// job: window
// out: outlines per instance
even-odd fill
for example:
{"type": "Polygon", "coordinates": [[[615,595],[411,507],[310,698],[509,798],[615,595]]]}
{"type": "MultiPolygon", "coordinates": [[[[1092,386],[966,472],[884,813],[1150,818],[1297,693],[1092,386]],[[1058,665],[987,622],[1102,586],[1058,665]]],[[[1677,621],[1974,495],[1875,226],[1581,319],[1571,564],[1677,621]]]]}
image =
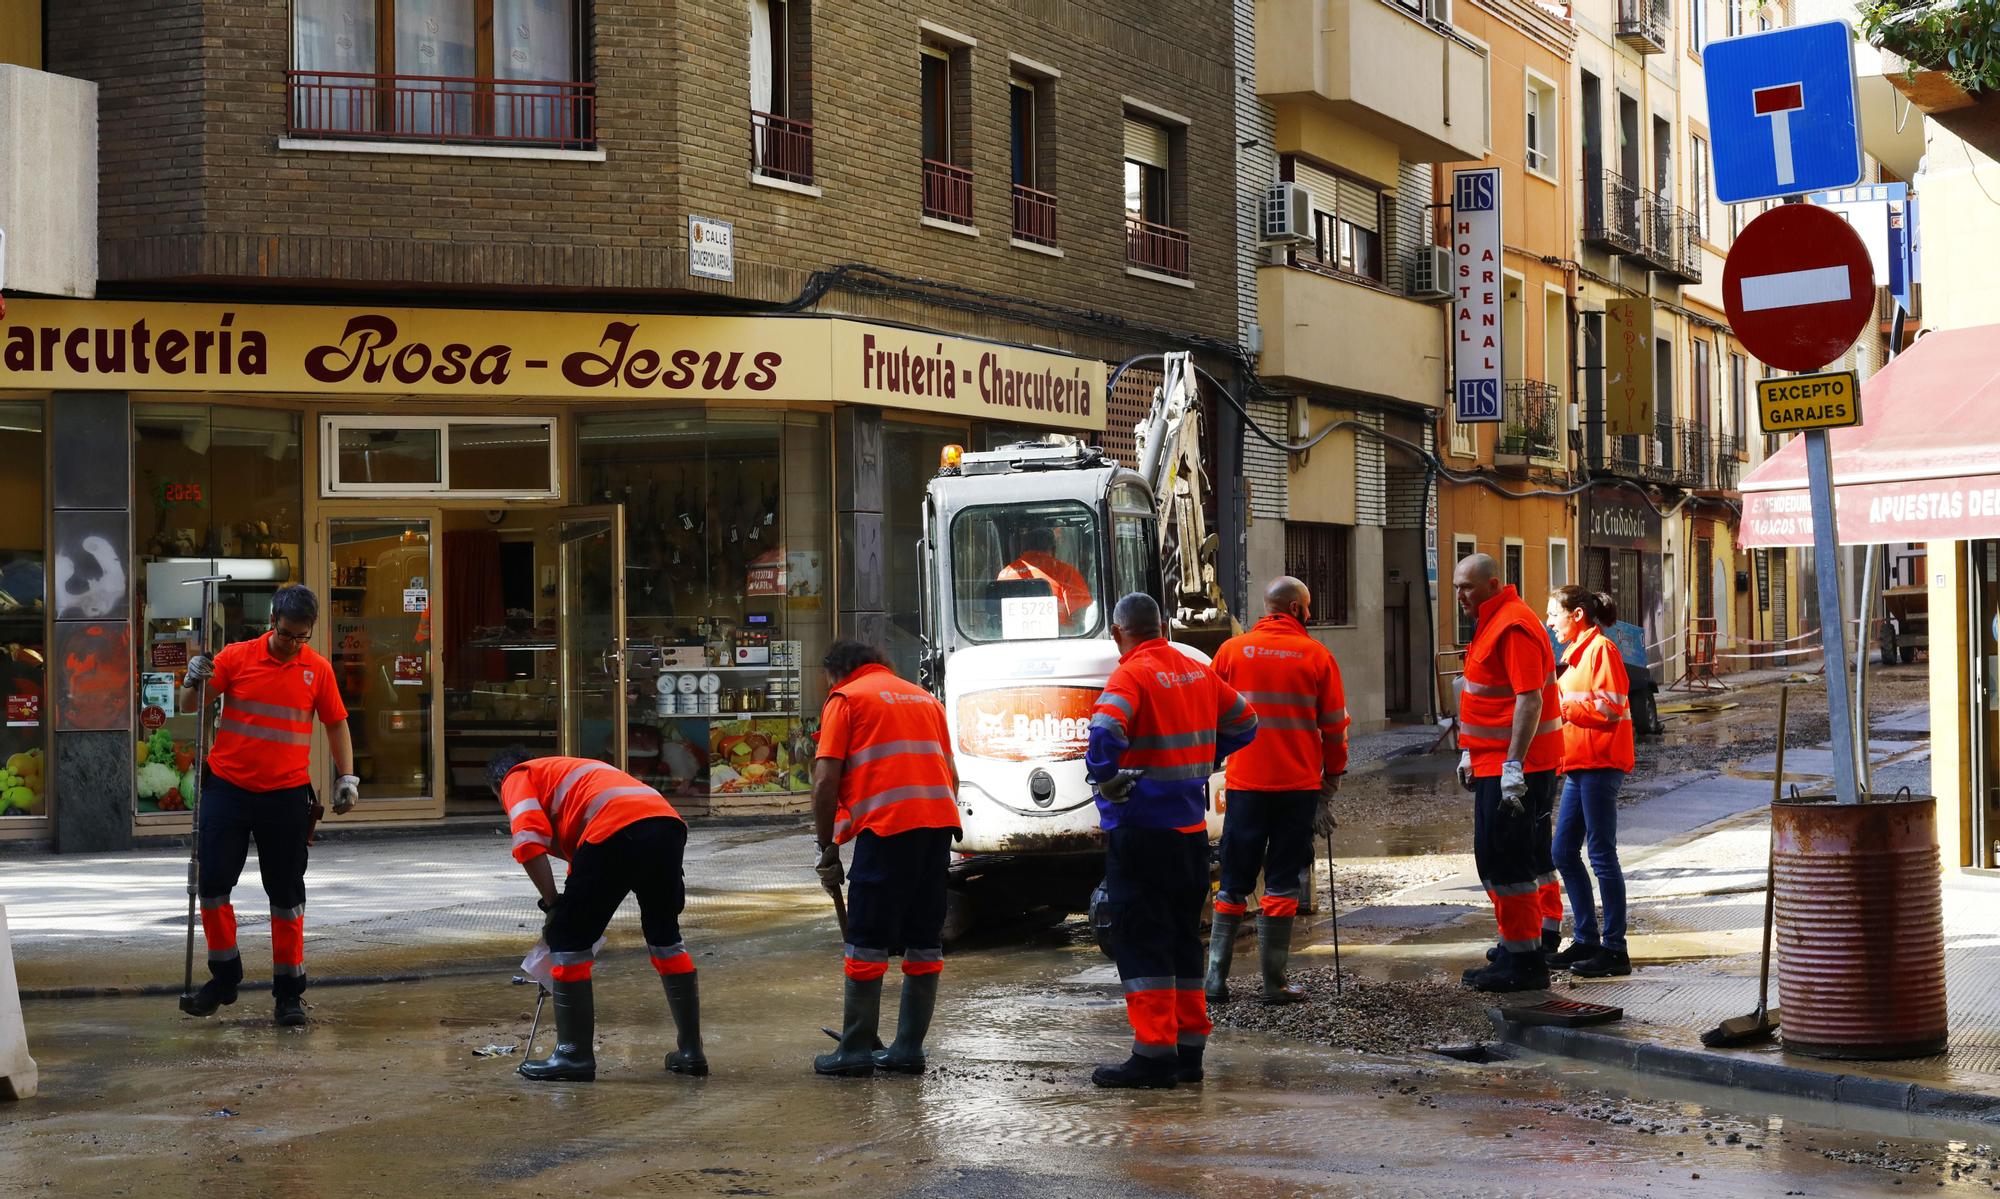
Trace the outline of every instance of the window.
{"type": "Polygon", "coordinates": [[[1054,91],[1052,79],[1015,76],[1010,81],[1010,141],[1013,199],[1013,236],[1017,239],[1051,247],[1057,243],[1057,207],[1052,170],[1052,143],[1044,119],[1054,91]]]}
{"type": "Polygon", "coordinates": [[[1303,161],[1289,160],[1285,163],[1293,181],[1304,187],[1312,198],[1314,213],[1314,239],[1309,248],[1300,247],[1295,260],[1382,282],[1386,269],[1382,238],[1384,194],[1371,185],[1331,173],[1303,161]]]}
{"type": "Polygon", "coordinates": [[[1748,363],[1744,355],[1731,352],[1729,358],[1730,431],[1738,440],[1738,446],[1744,445],[1748,427],[1747,410],[1748,377],[1747,372],[1748,363]]]}
{"type": "Polygon", "coordinates": [[[1698,338],[1692,340],[1692,374],[1693,392],[1691,418],[1696,425],[1706,428],[1712,421],[1712,356],[1710,342],[1698,338]]]}
{"type": "Polygon", "coordinates": [[[1691,177],[1688,204],[1694,212],[1696,229],[1699,237],[1705,241],[1710,240],[1710,208],[1711,200],[1709,147],[1706,139],[1699,135],[1693,135],[1691,139],[1690,171],[1691,177]]]}
{"type": "Polygon", "coordinates": [[[1103,606],[1094,595],[1101,579],[1098,560],[1099,526],[1091,508],[1074,501],[1045,502],[967,507],[951,523],[951,565],[959,630],[967,639],[986,642],[1088,637],[1099,631],[1103,606]]]}
{"type": "MultiPolygon", "coordinates": [[[[1456,643],[1461,646],[1469,645],[1475,633],[1475,621],[1473,616],[1466,613],[1454,600],[1452,607],[1456,615],[1456,643]]],[[[1454,535],[1452,561],[1444,566],[1448,570],[1455,570],[1457,563],[1477,552],[1477,546],[1474,538],[1464,535],[1454,535]]]]}
{"type": "Polygon", "coordinates": [[[1462,422],[1453,415],[1450,419],[1449,440],[1449,452],[1455,456],[1468,457],[1477,457],[1476,425],[1462,422]]]}
{"type": "Polygon", "coordinates": [[[749,11],[749,76],[752,142],[752,169],[755,174],[807,186],[813,181],[813,128],[811,122],[811,13],[809,0],[751,0],[749,11]]]}
{"type": "Polygon", "coordinates": [[[961,48],[947,48],[925,45],[921,52],[921,82],[923,197],[924,216],[970,226],[973,218],[972,192],[973,174],[969,164],[970,108],[969,53],[961,48]]]}
{"type": "Polygon", "coordinates": [[[1353,528],[1344,525],[1297,522],[1286,522],[1286,572],[1305,583],[1311,595],[1311,623],[1315,625],[1350,625],[1350,589],[1353,528]]]}
{"type": "Polygon", "coordinates": [[[1123,168],[1128,260],[1131,266],[1179,278],[1188,278],[1188,233],[1176,226],[1173,163],[1175,132],[1162,124],[1127,113],[1123,123],[1123,168]]]}
{"type": "MultiPolygon", "coordinates": [[[[0,761],[13,772],[22,791],[0,794],[0,818],[41,816],[47,814],[48,745],[47,584],[44,408],[42,401],[0,401],[0,451],[18,468],[0,473],[0,637],[10,652],[0,653],[0,705],[0,761]]],[[[103,566],[102,557],[83,550],[79,541],[77,558],[103,566]]],[[[134,521],[144,520],[143,507],[135,504],[134,521]]],[[[94,568],[85,564],[74,577],[86,577],[94,568]]],[[[122,602],[122,584],[116,596],[122,602]]]]}
{"type": "Polygon", "coordinates": [[[1550,538],[1548,545],[1548,587],[1552,591],[1570,583],[1569,566],[1569,547],[1566,539],[1550,538]]]}
{"type": "Polygon", "coordinates": [[[1503,541],[1503,581],[1522,595],[1526,595],[1524,567],[1525,548],[1523,543],[1517,539],[1508,538],[1503,541]]]}
{"type": "Polygon", "coordinates": [[[1674,359],[1671,339],[1656,332],[1654,340],[1655,348],[1655,462],[1670,466],[1673,461],[1671,427],[1675,417],[1673,378],[1674,359]]]}
{"type": "Polygon", "coordinates": [[[1113,515],[1114,588],[1119,596],[1136,592],[1158,596],[1162,589],[1159,571],[1155,518],[1145,491],[1132,485],[1119,485],[1113,489],[1111,499],[1113,515]]]}
{"type": "Polygon", "coordinates": [[[595,140],[595,88],[586,80],[576,0],[294,0],[289,132],[304,137],[352,137],[446,143],[495,141],[566,148],[589,147],[595,140]]]}
{"type": "MultiPolygon", "coordinates": [[[[1543,379],[1550,387],[1550,401],[1560,414],[1563,410],[1563,400],[1566,394],[1569,370],[1567,294],[1563,290],[1545,287],[1543,320],[1544,360],[1543,379]]],[[[1561,428],[1552,430],[1560,436],[1561,428]]],[[[1567,418],[1562,418],[1562,424],[1567,425],[1567,418]]]]}
{"type": "Polygon", "coordinates": [[[1556,170],[1557,135],[1558,121],[1555,83],[1529,72],[1526,87],[1525,160],[1528,169],[1544,176],[1553,175],[1556,170]]]}
{"type": "Polygon", "coordinates": [[[559,498],[554,419],[531,417],[328,417],[322,418],[322,495],[423,495],[447,492],[455,495],[506,498],[559,498]]]}
{"type": "Polygon", "coordinates": [[[1742,7],[1743,0],[1724,0],[1725,16],[1725,36],[1730,37],[1736,36],[1743,32],[1742,13],[1742,7]]]}
{"type": "Polygon", "coordinates": [[[1689,52],[1699,58],[1708,39],[1707,10],[1707,0],[1688,0],[1688,18],[1689,52]]]}

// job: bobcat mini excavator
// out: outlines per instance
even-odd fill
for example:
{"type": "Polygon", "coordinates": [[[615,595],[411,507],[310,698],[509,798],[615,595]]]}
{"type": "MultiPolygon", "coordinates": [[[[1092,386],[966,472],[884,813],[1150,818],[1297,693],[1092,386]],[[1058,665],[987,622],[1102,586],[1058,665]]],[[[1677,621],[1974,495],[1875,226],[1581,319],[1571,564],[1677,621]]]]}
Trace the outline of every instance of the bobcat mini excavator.
{"type": "MultiPolygon", "coordinates": [[[[1097,812],[1083,763],[1092,708],[1119,656],[1110,632],[1111,609],[1122,595],[1141,590],[1159,599],[1178,648],[1202,663],[1236,629],[1215,578],[1216,537],[1205,528],[1200,495],[1203,470],[1195,375],[1187,354],[1166,354],[1162,385],[1137,433],[1136,470],[1070,438],[1014,444],[979,454],[950,447],[926,492],[921,557],[922,681],[945,705],[959,777],[963,836],[954,859],[946,937],[956,939],[984,921],[1038,911],[1083,911],[1103,873],[1097,812]]],[[[1220,836],[1222,815],[1211,798],[1208,823],[1211,842],[1220,836]]]]}

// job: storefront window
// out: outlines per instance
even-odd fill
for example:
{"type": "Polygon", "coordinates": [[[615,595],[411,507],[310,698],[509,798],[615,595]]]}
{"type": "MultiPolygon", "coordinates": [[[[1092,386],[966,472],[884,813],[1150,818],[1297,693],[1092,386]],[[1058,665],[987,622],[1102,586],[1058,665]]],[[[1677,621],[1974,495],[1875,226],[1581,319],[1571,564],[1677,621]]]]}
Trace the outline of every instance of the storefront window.
{"type": "Polygon", "coordinates": [[[38,401],[0,403],[0,453],[11,468],[0,472],[0,674],[0,702],[4,702],[4,723],[0,723],[0,817],[46,816],[45,762],[47,741],[45,641],[46,600],[43,405],[38,401]]]}
{"type": "Polygon", "coordinates": [[[696,812],[745,810],[762,798],[798,795],[808,790],[819,695],[817,665],[829,626],[825,423],[816,416],[695,412],[589,417],[579,425],[579,503],[624,505],[628,678],[628,769],[696,812]]]}
{"type": "Polygon", "coordinates": [[[242,641],[268,627],[271,591],[282,584],[300,581],[303,483],[299,416],[293,412],[203,405],[137,404],[133,405],[135,493],[132,523],[138,566],[136,589],[141,616],[137,641],[138,797],[140,813],[185,811],[196,729],[195,715],[178,709],[175,695],[189,657],[201,650],[205,634],[210,650],[220,642],[242,641]],[[217,609],[202,621],[201,587],[180,581],[214,571],[236,576],[216,588],[217,609]]]}
{"type": "Polygon", "coordinates": [[[972,507],[953,518],[951,554],[959,631],[975,641],[1010,641],[1093,636],[1100,630],[1102,605],[1097,601],[1099,532],[1097,516],[1089,507],[1074,500],[972,507]]]}

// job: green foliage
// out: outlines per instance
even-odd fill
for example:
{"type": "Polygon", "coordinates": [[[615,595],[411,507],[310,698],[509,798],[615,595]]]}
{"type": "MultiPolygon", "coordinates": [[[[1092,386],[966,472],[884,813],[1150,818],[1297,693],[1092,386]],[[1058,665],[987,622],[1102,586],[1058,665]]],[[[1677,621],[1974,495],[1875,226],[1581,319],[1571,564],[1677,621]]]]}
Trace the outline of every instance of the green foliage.
{"type": "Polygon", "coordinates": [[[1858,6],[1861,33],[1870,43],[1903,57],[1912,68],[1945,72],[1958,86],[1971,93],[2000,92],[2000,0],[1864,0],[1858,6]]]}

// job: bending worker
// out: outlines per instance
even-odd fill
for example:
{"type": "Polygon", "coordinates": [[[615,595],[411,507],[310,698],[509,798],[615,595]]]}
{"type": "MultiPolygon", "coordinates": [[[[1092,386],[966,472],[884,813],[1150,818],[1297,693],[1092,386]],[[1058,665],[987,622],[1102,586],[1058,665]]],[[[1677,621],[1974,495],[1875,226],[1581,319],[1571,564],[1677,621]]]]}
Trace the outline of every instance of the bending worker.
{"type": "Polygon", "coordinates": [[[877,648],[843,639],[831,645],[823,661],[828,688],[813,771],[813,801],[821,881],[834,890],[848,883],[843,1028],[836,1051],[815,1057],[814,1070],[821,1075],[868,1076],[878,1069],[916,1075],[925,1069],[924,1043],[933,1017],[940,982],[950,847],[959,829],[956,770],[951,759],[944,707],[933,695],[894,674],[877,648]],[[890,953],[901,952],[903,980],[898,1028],[892,1045],[878,1048],[879,1007],[890,953]],[[843,875],[838,847],[853,842],[852,875],[843,875]]]}
{"type": "Polygon", "coordinates": [[[595,1078],[593,973],[594,947],[628,893],[636,895],[650,960],[661,979],[678,1034],[677,1049],[664,1058],[667,1071],[703,1077],[710,1071],[701,1044],[696,968],[682,941],[678,920],[685,906],[683,863],[688,828],[678,812],[653,788],[606,763],[589,759],[535,756],[516,745],[488,760],[488,782],[508,815],[513,836],[512,853],[534,884],[547,917],[543,931],[552,962],[556,1044],[549,1057],[523,1062],[517,1072],[535,1081],[591,1081],[595,1078]],[[571,870],[558,893],[549,858],[567,860],[571,870]]]}
{"type": "Polygon", "coordinates": [[[1015,559],[1002,569],[998,576],[1000,580],[1040,579],[1049,585],[1056,600],[1058,618],[1062,628],[1075,629],[1094,599],[1087,579],[1077,568],[1056,555],[1056,538],[1053,530],[1043,525],[1026,529],[1018,539],[1019,551],[1015,559]]]}
{"type": "Polygon", "coordinates": [[[1119,599],[1113,614],[1113,635],[1121,656],[1094,708],[1089,729],[1085,771],[1094,786],[1107,844],[1105,884],[1113,950],[1134,1035],[1133,1051],[1126,1063],[1097,1067],[1092,1082],[1101,1087],[1173,1088],[1178,1081],[1199,1082],[1206,1039],[1211,1030],[1200,979],[1203,964],[1198,920],[1208,884],[1207,779],[1220,761],[1251,742],[1259,724],[1247,701],[1205,665],[1164,640],[1161,610],[1153,597],[1135,592],[1119,599]]]}
{"type": "Polygon", "coordinates": [[[1496,562],[1487,554],[1473,554],[1458,562],[1453,581],[1457,602],[1476,622],[1473,640],[1466,650],[1459,709],[1460,775],[1475,791],[1474,844],[1476,866],[1496,912],[1499,942],[1488,966],[1467,971],[1463,981],[1481,991],[1506,992],[1546,988],[1550,979],[1544,955],[1560,943],[1561,905],[1550,845],[1555,779],[1562,752],[1560,706],[1556,691],[1553,650],[1538,618],[1512,586],[1501,583],[1496,562]]]}
{"type": "Polygon", "coordinates": [[[347,714],[328,661],[307,645],[319,614],[316,596],[304,586],[289,584],[271,595],[271,629],[255,639],[228,645],[215,655],[190,658],[179,700],[182,711],[197,711],[197,685],[223,700],[200,780],[198,891],[210,977],[182,1006],[189,1014],[204,1017],[235,1001],[243,975],[231,892],[238,881],[253,838],[257,846],[261,879],[269,900],[275,1021],[281,1025],[303,1025],[306,976],[303,958],[304,877],[315,801],[310,775],[311,732],[315,715],[325,727],[336,774],[333,811],[344,815],[359,798],[347,714]]]}
{"type": "Polygon", "coordinates": [[[1226,772],[1228,799],[1221,850],[1221,882],[1214,903],[1205,991],[1209,1003],[1228,1003],[1227,981],[1237,933],[1260,870],[1266,879],[1257,923],[1263,1004],[1274,1005],[1303,1001],[1305,993],[1286,979],[1294,923],[1303,887],[1310,886],[1313,837],[1331,831],[1331,799],[1346,768],[1348,715],[1341,673],[1332,652],[1305,631],[1311,608],[1311,592],[1301,580],[1287,576],[1273,580],[1265,591],[1266,616],[1250,631],[1224,642],[1213,662],[1215,673],[1249,702],[1259,721],[1256,741],[1229,758],[1226,772]]]}

